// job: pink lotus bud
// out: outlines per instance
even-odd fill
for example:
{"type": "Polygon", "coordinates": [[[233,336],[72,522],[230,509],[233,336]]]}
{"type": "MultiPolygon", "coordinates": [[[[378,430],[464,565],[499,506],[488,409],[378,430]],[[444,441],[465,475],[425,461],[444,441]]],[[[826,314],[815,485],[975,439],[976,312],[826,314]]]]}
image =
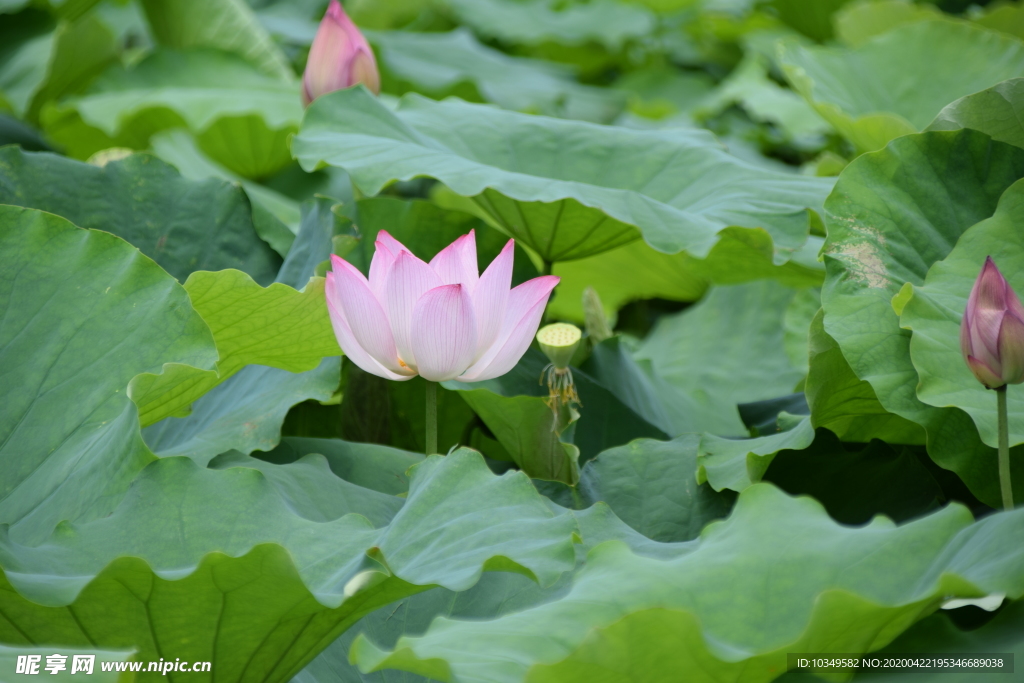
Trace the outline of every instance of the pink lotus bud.
{"type": "Polygon", "coordinates": [[[471,383],[501,376],[513,368],[531,344],[551,292],[560,279],[554,276],[541,276],[511,289],[514,243],[511,239],[482,275],[478,272],[474,231],[460,237],[426,264],[384,230],[378,234],[368,280],[357,269],[337,256],[332,256],[332,271],[326,275],[326,296],[330,315],[340,347],[353,362],[367,372],[393,380],[406,380],[418,374],[431,381],[458,380],[471,383]]]}
{"type": "Polygon", "coordinates": [[[1024,382],[1024,309],[1018,297],[989,256],[972,289],[962,322],[960,339],[962,354],[975,377],[988,388],[996,389],[1005,385],[1024,382]]]}
{"type": "Polygon", "coordinates": [[[362,34],[346,14],[337,0],[331,1],[311,46],[303,79],[302,97],[304,107],[323,94],[362,83],[375,94],[380,92],[380,78],[373,51],[362,34]]]}

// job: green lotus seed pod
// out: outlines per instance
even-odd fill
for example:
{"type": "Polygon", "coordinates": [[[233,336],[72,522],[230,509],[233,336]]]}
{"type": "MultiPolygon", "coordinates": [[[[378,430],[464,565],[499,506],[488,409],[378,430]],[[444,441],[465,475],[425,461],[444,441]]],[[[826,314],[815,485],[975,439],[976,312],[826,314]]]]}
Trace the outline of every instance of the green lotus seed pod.
{"type": "Polygon", "coordinates": [[[537,335],[537,340],[541,349],[556,368],[561,369],[567,368],[580,342],[582,335],[581,330],[572,324],[564,323],[554,323],[541,328],[537,335]]]}

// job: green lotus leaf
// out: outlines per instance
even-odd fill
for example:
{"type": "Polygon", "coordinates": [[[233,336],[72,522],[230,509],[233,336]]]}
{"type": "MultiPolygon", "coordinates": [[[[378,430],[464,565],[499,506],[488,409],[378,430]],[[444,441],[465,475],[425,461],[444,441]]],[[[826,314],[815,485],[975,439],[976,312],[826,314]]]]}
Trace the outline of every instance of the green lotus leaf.
{"type": "Polygon", "coordinates": [[[522,474],[493,476],[477,453],[463,451],[427,459],[414,469],[408,498],[387,525],[375,530],[364,516],[352,513],[327,521],[310,521],[288,505],[288,490],[306,483],[314,488],[303,512],[338,488],[321,466],[321,477],[311,477],[304,466],[268,465],[202,469],[186,458],[164,458],[146,468],[112,515],[86,524],[64,526],[39,548],[16,545],[0,530],[0,560],[5,572],[0,604],[5,616],[0,635],[6,643],[61,642],[137,650],[139,660],[155,660],[168,651],[186,660],[212,661],[212,673],[195,680],[287,681],[340,633],[371,610],[438,584],[454,592],[470,588],[485,570],[516,571],[549,585],[574,566],[573,536],[576,524],[571,514],[553,511],[522,474]],[[265,466],[282,468],[275,476],[262,473],[265,466]]]}
{"type": "Polygon", "coordinates": [[[177,168],[185,178],[192,180],[203,180],[207,178],[217,178],[241,185],[252,201],[253,220],[258,232],[280,253],[287,254],[301,225],[301,210],[298,202],[261,184],[247,180],[210,159],[199,148],[193,136],[182,128],[158,132],[149,139],[154,154],[177,168]],[[287,231],[279,229],[282,223],[287,227],[287,231]]]}
{"type": "Polygon", "coordinates": [[[307,399],[326,401],[336,392],[341,375],[341,358],[324,358],[318,368],[300,373],[257,365],[248,366],[211,390],[196,401],[189,416],[180,418],[169,417],[143,429],[143,437],[152,451],[160,457],[180,455],[190,457],[203,465],[219,453],[234,450],[247,454],[255,450],[271,450],[280,440],[281,428],[289,408],[307,399]]]}
{"type": "MultiPolygon", "coordinates": [[[[910,355],[919,377],[917,396],[925,403],[939,407],[956,406],[971,416],[983,441],[993,448],[999,446],[995,394],[980,384],[967,367],[960,349],[960,326],[970,292],[988,256],[992,257],[1015,291],[1024,292],[1024,237],[1020,233],[1019,225],[1024,218],[1024,181],[1019,181],[1007,189],[1000,200],[995,214],[964,232],[948,256],[932,265],[922,285],[913,287],[911,297],[904,305],[900,319],[901,327],[911,330],[910,355]]],[[[1024,398],[1012,385],[1007,391],[1009,415],[1009,437],[1011,446],[1024,443],[1024,398]]]]}
{"type": "Polygon", "coordinates": [[[790,259],[781,265],[774,265],[772,237],[765,231],[727,228],[720,233],[720,238],[705,259],[697,259],[685,253],[663,254],[640,240],[591,257],[556,264],[552,271],[562,279],[548,307],[548,316],[583,322],[581,299],[584,288],[593,287],[598,293],[610,318],[625,304],[635,300],[662,298],[677,301],[696,301],[704,295],[708,284],[735,284],[757,279],[774,279],[789,286],[804,287],[819,285],[823,279],[823,266],[815,260],[822,240],[811,235],[804,247],[790,255],[790,259]]]}
{"type": "Polygon", "coordinates": [[[257,67],[260,71],[285,83],[294,82],[295,76],[286,58],[256,17],[249,5],[241,0],[142,0],[141,4],[154,37],[159,44],[175,49],[212,48],[237,54],[257,67]]]}
{"type": "Polygon", "coordinates": [[[899,25],[934,19],[942,19],[945,15],[933,5],[908,2],[904,0],[864,0],[848,3],[834,15],[835,32],[838,40],[851,47],[858,47],[872,38],[888,31],[899,25]]]}
{"type": "Polygon", "coordinates": [[[833,37],[834,15],[850,0],[825,0],[808,5],[798,0],[770,0],[767,5],[772,8],[783,22],[801,33],[819,42],[824,42],[833,37]]]}
{"type": "Polygon", "coordinates": [[[270,451],[257,454],[260,458],[272,463],[283,464],[291,463],[309,454],[316,454],[324,457],[333,473],[341,479],[364,488],[396,496],[409,491],[409,480],[407,472],[416,464],[424,459],[423,455],[377,444],[348,442],[337,439],[285,437],[277,447],[270,451]]]}
{"type": "Polygon", "coordinates": [[[691,114],[705,104],[714,89],[715,81],[707,73],[685,71],[663,64],[653,64],[624,74],[613,83],[613,87],[628,94],[630,111],[638,115],[653,119],[660,119],[677,114],[691,114]]]}
{"type": "Polygon", "coordinates": [[[59,97],[78,91],[115,58],[115,41],[109,30],[94,16],[88,16],[72,21],[56,22],[44,13],[36,10],[28,10],[14,16],[6,17],[0,30],[0,96],[0,108],[9,108],[17,115],[36,122],[44,104],[59,97]]]}
{"type": "Polygon", "coordinates": [[[803,148],[817,149],[821,147],[823,136],[832,131],[832,126],[826,121],[801,97],[790,89],[781,86],[768,76],[769,63],[766,58],[754,54],[743,60],[702,105],[698,111],[703,118],[718,114],[733,105],[740,105],[753,120],[775,124],[785,137],[803,148]]]}
{"type": "Polygon", "coordinates": [[[817,207],[832,184],[830,180],[775,173],[750,166],[729,155],[704,130],[640,131],[521,114],[454,100],[435,102],[412,94],[405,96],[394,113],[360,87],[321,96],[307,111],[301,132],[293,141],[293,152],[307,171],[327,163],[344,168],[364,194],[374,195],[390,182],[422,176],[435,177],[460,196],[471,197],[501,228],[551,262],[591,256],[635,240],[641,233],[650,245],[669,254],[684,250],[704,258],[719,239],[719,232],[730,226],[767,230],[774,242],[773,261],[779,265],[807,241],[809,208],[817,207]]]}
{"type": "MultiPolygon", "coordinates": [[[[996,617],[978,629],[964,630],[957,627],[948,615],[941,613],[929,617],[916,624],[877,654],[882,655],[915,652],[929,652],[937,656],[975,653],[982,658],[992,652],[1013,653],[1017,662],[1024,654],[1024,602],[1016,601],[1005,605],[996,617]]],[[[924,683],[972,683],[979,678],[976,672],[944,671],[940,673],[922,672],[914,676],[915,680],[924,683]]],[[[905,673],[881,669],[861,673],[855,680],[876,683],[895,683],[907,680],[905,673]]]]}
{"type": "Polygon", "coordinates": [[[703,421],[698,421],[696,431],[713,433],[722,436],[738,436],[746,434],[736,408],[737,404],[771,398],[792,392],[802,375],[800,369],[793,366],[785,351],[783,343],[784,313],[795,292],[770,281],[754,283],[713,288],[702,302],[678,314],[663,317],[638,349],[637,358],[649,360],[654,374],[694,400],[702,409],[703,421]],[[752,352],[757,354],[757,363],[750,362],[752,352]]]}
{"type": "MultiPolygon", "coordinates": [[[[328,522],[352,513],[366,517],[376,529],[388,525],[405,503],[403,498],[368,488],[341,477],[332,468],[332,461],[317,453],[306,454],[288,463],[276,463],[248,456],[237,451],[228,451],[212,459],[209,468],[221,470],[237,467],[244,467],[259,470],[275,488],[287,505],[299,516],[315,522],[328,522]]],[[[361,455],[366,451],[365,444],[344,444],[361,455]]],[[[416,455],[391,449],[413,459],[416,455]]],[[[422,456],[411,461],[415,464],[423,460],[422,456]]]]}
{"type": "Polygon", "coordinates": [[[191,403],[248,365],[265,365],[291,372],[301,372],[315,368],[324,357],[341,355],[332,330],[323,293],[324,280],[316,277],[301,292],[278,282],[264,289],[240,271],[226,270],[214,272],[201,271],[192,274],[184,285],[194,306],[213,333],[219,355],[216,371],[180,364],[165,368],[162,374],[146,373],[135,378],[130,385],[130,396],[139,407],[141,424],[148,426],[166,417],[187,415],[191,403]]]}
{"type": "Polygon", "coordinates": [[[760,481],[777,454],[784,450],[802,450],[810,446],[814,438],[814,429],[809,418],[804,418],[789,430],[750,439],[727,439],[708,434],[701,436],[697,461],[697,483],[708,483],[716,492],[726,489],[741,491],[756,482],[760,481]]]}
{"type": "Polygon", "coordinates": [[[618,542],[603,543],[592,549],[565,596],[522,611],[487,621],[437,618],[422,637],[401,637],[391,651],[382,650],[362,636],[355,641],[351,656],[363,672],[393,667],[448,681],[591,681],[612,670],[686,671],[693,681],[770,681],[786,668],[786,653],[823,651],[866,652],[885,646],[914,622],[935,609],[948,596],[980,596],[999,592],[1015,598],[1024,594],[1024,510],[995,514],[973,524],[969,512],[957,504],[899,527],[881,517],[858,529],[833,523],[818,503],[808,498],[791,498],[764,482],[742,492],[730,518],[707,527],[696,544],[665,558],[642,557],[618,542]]]}
{"type": "Polygon", "coordinates": [[[265,75],[238,56],[209,50],[182,52],[160,49],[129,69],[118,66],[104,73],[85,94],[64,101],[43,113],[44,130],[53,140],[66,147],[69,155],[84,159],[99,150],[115,146],[145,150],[152,135],[163,130],[184,127],[194,134],[201,150],[220,165],[246,178],[261,178],[285,167],[292,161],[287,142],[303,115],[298,86],[265,75]]]}
{"type": "Polygon", "coordinates": [[[1024,148],[1024,124],[1021,120],[1021,116],[1024,112],[1024,78],[1016,78],[1005,81],[985,90],[964,97],[951,103],[942,109],[928,128],[930,130],[953,130],[961,128],[969,128],[984,132],[996,140],[1024,148]]]}
{"type": "Polygon", "coordinates": [[[792,44],[781,49],[781,66],[792,85],[843,135],[861,151],[877,151],[895,137],[924,130],[944,106],[961,97],[992,86],[1004,80],[1024,75],[1024,42],[1007,35],[981,29],[964,22],[933,20],[901,25],[854,48],[808,47],[792,44]]]}
{"type": "Polygon", "coordinates": [[[311,278],[319,271],[326,273],[328,259],[336,247],[343,254],[358,240],[360,233],[348,216],[342,215],[343,204],[337,200],[323,196],[316,196],[302,204],[300,228],[293,245],[279,271],[277,282],[299,289],[307,286],[311,278]]]}
{"type": "Polygon", "coordinates": [[[250,201],[238,187],[218,180],[193,181],[181,177],[172,167],[147,154],[134,154],[99,167],[52,154],[24,152],[16,147],[0,148],[0,203],[38,209],[59,215],[79,226],[110,232],[128,241],[183,283],[193,271],[232,268],[243,270],[262,285],[273,282],[282,259],[258,236],[250,201]]]}
{"type": "Polygon", "coordinates": [[[694,475],[698,462],[697,446],[700,439],[697,435],[687,435],[668,442],[637,438],[628,444],[603,451],[583,467],[579,489],[585,503],[605,502],[619,519],[648,538],[663,543],[689,541],[698,537],[703,529],[712,521],[727,516],[735,499],[733,495],[717,493],[708,486],[695,480],[694,475]]]}
{"type": "MultiPolygon", "coordinates": [[[[372,673],[363,673],[349,662],[349,653],[353,640],[367,636],[377,643],[391,648],[402,635],[423,633],[437,616],[463,618],[491,618],[515,612],[564,596],[571,584],[574,573],[568,572],[550,586],[540,586],[522,575],[506,572],[489,572],[482,575],[479,582],[468,590],[459,592],[438,588],[411,596],[395,604],[368,614],[331,644],[293,679],[294,683],[333,683],[339,680],[354,683],[378,683],[400,681],[404,683],[425,683],[427,679],[413,673],[390,670],[372,673]]],[[[605,503],[599,502],[585,510],[573,512],[583,536],[582,543],[577,544],[577,570],[583,566],[588,550],[605,541],[615,540],[625,543],[638,555],[653,557],[675,557],[693,546],[694,542],[660,543],[646,538],[621,521],[605,503]]],[[[668,493],[672,500],[679,502],[681,497],[668,493]]],[[[671,512],[674,507],[667,505],[660,510],[671,512]]],[[[614,481],[605,482],[614,487],[614,481]]]]}
{"type": "Polygon", "coordinates": [[[132,658],[132,652],[111,652],[88,647],[63,647],[59,646],[35,647],[24,645],[12,647],[0,644],[0,670],[8,674],[16,675],[19,657],[27,655],[35,655],[40,657],[36,674],[47,676],[47,680],[57,683],[74,683],[86,675],[94,676],[88,680],[100,683],[125,683],[124,674],[116,671],[103,671],[102,663],[123,662],[132,658]],[[87,674],[85,669],[72,673],[75,654],[94,657],[91,671],[87,674]],[[47,657],[55,654],[62,655],[66,658],[57,662],[64,670],[50,671],[46,669],[48,662],[47,657]]]}
{"type": "Polygon", "coordinates": [[[925,444],[925,432],[921,426],[899,415],[887,411],[880,402],[871,383],[856,376],[835,340],[826,333],[823,324],[823,311],[819,310],[811,322],[809,344],[810,356],[808,376],[805,385],[806,398],[811,410],[811,424],[816,428],[827,428],[844,442],[867,442],[878,439],[897,444],[925,444]]]}
{"type": "Polygon", "coordinates": [[[166,363],[186,364],[201,369],[212,369],[218,355],[210,330],[192,307],[185,289],[150,259],[119,238],[103,231],[79,229],[60,216],[20,207],[0,206],[0,301],[5,314],[0,319],[0,365],[5,368],[5,385],[20,388],[6,393],[0,420],[0,522],[11,525],[10,536],[19,542],[42,541],[61,520],[88,519],[106,514],[128,487],[135,474],[154,458],[140,437],[137,409],[126,394],[130,380],[140,372],[159,373],[166,363]]]}
{"type": "Polygon", "coordinates": [[[558,7],[554,0],[443,0],[460,22],[471,27],[477,33],[487,38],[520,45],[538,45],[549,42],[567,45],[580,45],[591,42],[597,43],[610,50],[618,50],[628,41],[644,37],[655,28],[655,17],[643,7],[604,0],[583,4],[558,7]]]}
{"type": "Polygon", "coordinates": [[[763,477],[791,495],[809,495],[824,506],[830,517],[843,524],[858,525],[867,523],[878,514],[900,523],[917,518],[934,511],[946,503],[949,497],[926,463],[927,457],[920,448],[892,446],[878,440],[859,446],[844,444],[827,431],[819,430],[814,436],[814,442],[808,448],[779,452],[763,477]]]}
{"type": "Polygon", "coordinates": [[[638,361],[619,336],[614,336],[592,346],[590,355],[580,369],[610,391],[615,397],[647,422],[655,426],[667,435],[672,436],[699,431],[700,420],[704,415],[698,401],[679,390],[660,376],[651,371],[650,364],[645,361],[638,361]]]}
{"type": "Polygon", "coordinates": [[[479,43],[468,29],[461,28],[447,33],[419,33],[402,31],[366,32],[367,37],[376,48],[378,59],[384,70],[384,91],[398,94],[413,90],[439,98],[449,95],[459,95],[468,100],[493,102],[506,109],[534,112],[554,116],[607,123],[620,112],[625,98],[613,90],[595,88],[577,83],[571,68],[545,61],[511,56],[479,43]]]}
{"type": "Polygon", "coordinates": [[[1008,3],[1004,4],[996,3],[984,8],[977,8],[969,14],[971,20],[977,24],[993,30],[1000,31],[1019,38],[1024,38],[1024,12],[1018,4],[1008,3]]]}
{"type": "Polygon", "coordinates": [[[996,141],[981,133],[967,129],[950,132],[929,132],[894,140],[885,150],[856,159],[845,169],[826,205],[826,222],[829,233],[823,252],[827,276],[822,291],[825,332],[834,339],[856,377],[869,382],[884,409],[925,427],[929,454],[938,465],[956,472],[979,499],[993,504],[998,500],[995,451],[982,443],[968,415],[959,410],[932,407],[917,398],[918,373],[911,361],[910,331],[902,329],[892,302],[905,284],[922,285],[930,265],[946,257],[966,229],[992,215],[1004,190],[1024,175],[1024,150],[996,141]]]}

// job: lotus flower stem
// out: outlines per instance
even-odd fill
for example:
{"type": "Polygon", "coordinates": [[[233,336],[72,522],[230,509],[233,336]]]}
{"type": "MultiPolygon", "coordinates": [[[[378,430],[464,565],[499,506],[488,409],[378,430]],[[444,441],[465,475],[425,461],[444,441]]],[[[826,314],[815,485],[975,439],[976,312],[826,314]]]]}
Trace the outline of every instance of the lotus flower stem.
{"type": "Polygon", "coordinates": [[[425,452],[427,456],[438,453],[437,422],[437,382],[426,381],[426,445],[425,452]]]}
{"type": "Polygon", "coordinates": [[[998,436],[999,440],[998,457],[998,467],[1000,486],[1004,509],[1008,511],[1014,508],[1010,472],[1007,397],[1007,385],[996,389],[998,410],[998,436]]]}

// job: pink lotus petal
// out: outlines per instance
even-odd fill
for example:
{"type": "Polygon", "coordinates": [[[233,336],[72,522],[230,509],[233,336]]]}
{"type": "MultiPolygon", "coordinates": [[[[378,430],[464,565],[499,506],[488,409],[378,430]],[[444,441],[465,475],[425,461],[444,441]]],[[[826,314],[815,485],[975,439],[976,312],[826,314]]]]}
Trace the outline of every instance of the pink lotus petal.
{"type": "Polygon", "coordinates": [[[332,294],[333,284],[331,280],[332,273],[328,273],[327,292],[327,302],[330,319],[337,339],[345,355],[360,368],[367,372],[390,380],[401,381],[410,379],[416,375],[410,371],[409,374],[403,375],[392,372],[378,362],[360,346],[343,314],[336,303],[336,296],[332,294]]]}
{"type": "Polygon", "coordinates": [[[412,341],[419,374],[429,381],[445,381],[459,376],[472,361],[477,346],[476,325],[471,298],[465,286],[460,284],[438,286],[424,294],[417,302],[413,311],[412,324],[417,333],[412,341]]]}
{"type": "Polygon", "coordinates": [[[393,332],[398,355],[409,367],[418,368],[419,362],[414,353],[413,338],[414,334],[413,313],[415,304],[425,293],[444,284],[430,266],[407,251],[399,251],[384,284],[383,300],[391,331],[393,332]]]}
{"type": "Polygon", "coordinates": [[[501,331],[506,307],[509,299],[514,257],[514,240],[509,240],[501,252],[492,262],[481,276],[472,293],[474,309],[477,321],[478,341],[478,353],[474,360],[478,360],[494,343],[501,331]]]}
{"type": "Polygon", "coordinates": [[[390,325],[382,307],[370,289],[368,282],[356,268],[339,257],[332,255],[333,276],[330,281],[337,308],[343,315],[359,346],[384,367],[398,374],[404,374],[405,370],[400,363],[390,325]]]}
{"type": "Polygon", "coordinates": [[[469,233],[458,238],[442,250],[430,261],[430,265],[441,279],[444,284],[463,284],[468,286],[470,293],[474,289],[479,278],[475,237],[475,230],[471,230],[469,233]]]}
{"type": "Polygon", "coordinates": [[[384,286],[391,268],[393,266],[396,256],[384,244],[381,240],[377,240],[369,271],[369,284],[371,289],[379,300],[383,301],[384,286]]]}
{"type": "Polygon", "coordinates": [[[1009,384],[1017,384],[1024,381],[1024,322],[1009,312],[1004,315],[998,338],[998,355],[1001,365],[999,369],[1001,378],[1005,382],[1009,384]]]}
{"type": "Polygon", "coordinates": [[[364,37],[336,0],[331,0],[311,45],[303,78],[302,99],[305,106],[321,95],[360,83],[375,93],[379,93],[380,77],[372,50],[364,37]]]}
{"type": "Polygon", "coordinates": [[[969,356],[967,359],[968,366],[974,375],[982,384],[991,389],[1000,387],[1005,384],[998,374],[991,369],[988,365],[973,356],[969,356]]]}
{"type": "Polygon", "coordinates": [[[411,254],[411,250],[406,247],[396,239],[383,229],[377,232],[376,243],[382,245],[392,253],[396,258],[402,250],[411,254]]]}
{"type": "Polygon", "coordinates": [[[467,382],[480,381],[500,376],[512,369],[526,351],[536,332],[546,304],[551,292],[561,279],[556,276],[542,276],[528,281],[511,290],[501,333],[496,340],[472,367],[467,370],[458,380],[467,382]]]}

